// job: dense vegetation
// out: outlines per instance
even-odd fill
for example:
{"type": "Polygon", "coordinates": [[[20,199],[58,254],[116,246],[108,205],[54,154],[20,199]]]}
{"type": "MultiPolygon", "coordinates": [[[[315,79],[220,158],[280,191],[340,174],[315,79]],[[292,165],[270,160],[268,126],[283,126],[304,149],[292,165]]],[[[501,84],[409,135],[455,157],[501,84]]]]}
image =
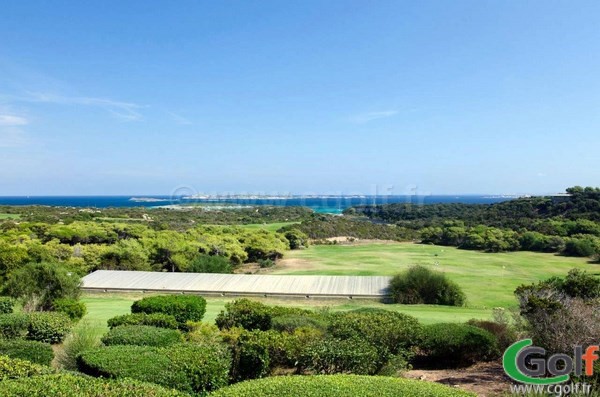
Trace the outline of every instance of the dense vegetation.
{"type": "Polygon", "coordinates": [[[173,230],[182,231],[193,228],[197,225],[237,225],[300,221],[313,212],[309,209],[302,207],[265,206],[248,208],[212,208],[208,206],[188,206],[177,209],[134,207],[108,208],[87,208],[36,206],[0,206],[0,213],[7,214],[14,214],[20,221],[28,223],[61,224],[70,224],[74,222],[105,222],[126,223],[131,225],[145,224],[156,230],[173,230]]]}
{"type": "Polygon", "coordinates": [[[222,389],[211,395],[215,397],[270,397],[293,396],[318,397],[374,397],[419,396],[424,397],[459,397],[474,396],[473,394],[432,383],[403,379],[383,377],[370,377],[351,375],[336,375],[328,376],[277,377],[245,382],[222,389]]]}
{"type": "Polygon", "coordinates": [[[600,188],[588,188],[575,187],[567,189],[567,195],[556,198],[550,197],[537,197],[517,199],[489,205],[471,204],[434,204],[430,205],[402,204],[371,205],[354,207],[346,210],[344,214],[365,217],[371,220],[393,224],[399,229],[416,231],[424,243],[453,246],[461,248],[483,250],[491,252],[525,250],[544,252],[557,252],[567,255],[600,258],[600,188]]]}
{"type": "Polygon", "coordinates": [[[66,396],[81,397],[187,397],[187,394],[164,388],[154,384],[137,381],[129,379],[115,380],[98,379],[67,374],[26,377],[20,379],[5,381],[1,384],[3,397],[62,397],[66,396]]]}

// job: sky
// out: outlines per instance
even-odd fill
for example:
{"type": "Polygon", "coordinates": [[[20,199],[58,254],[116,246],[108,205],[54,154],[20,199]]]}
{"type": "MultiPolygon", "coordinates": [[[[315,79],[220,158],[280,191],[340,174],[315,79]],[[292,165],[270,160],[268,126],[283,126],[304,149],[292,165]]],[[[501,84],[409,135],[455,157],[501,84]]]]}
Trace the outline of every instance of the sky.
{"type": "Polygon", "coordinates": [[[0,6],[0,195],[85,195],[202,193],[329,194],[465,194],[554,193],[573,185],[600,186],[600,1],[455,0],[451,1],[253,0],[235,1],[67,1],[5,0],[0,6]]]}

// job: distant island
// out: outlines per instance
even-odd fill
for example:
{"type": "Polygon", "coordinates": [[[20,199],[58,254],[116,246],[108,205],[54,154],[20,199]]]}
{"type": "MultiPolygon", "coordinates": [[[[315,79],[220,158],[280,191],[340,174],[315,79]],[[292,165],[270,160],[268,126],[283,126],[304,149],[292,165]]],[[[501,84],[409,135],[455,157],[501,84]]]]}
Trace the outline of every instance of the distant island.
{"type": "Polygon", "coordinates": [[[160,202],[165,202],[170,200],[166,199],[158,198],[138,197],[132,197],[128,200],[130,201],[137,202],[145,202],[149,203],[160,202]]]}

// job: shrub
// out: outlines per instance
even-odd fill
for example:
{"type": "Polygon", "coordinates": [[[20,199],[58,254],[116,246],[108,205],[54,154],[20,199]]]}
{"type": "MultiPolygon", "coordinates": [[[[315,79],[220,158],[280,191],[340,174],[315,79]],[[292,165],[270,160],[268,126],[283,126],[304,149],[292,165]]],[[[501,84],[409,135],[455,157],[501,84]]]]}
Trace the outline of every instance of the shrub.
{"type": "Polygon", "coordinates": [[[6,356],[12,358],[26,360],[37,364],[49,366],[54,358],[54,353],[51,345],[41,342],[16,339],[4,340],[0,339],[0,355],[6,356]]]}
{"type": "Polygon", "coordinates": [[[59,298],[78,298],[80,294],[80,289],[81,279],[61,265],[56,263],[33,263],[22,267],[11,272],[8,277],[4,286],[4,292],[11,297],[21,299],[25,302],[25,305],[35,310],[51,310],[54,301],[59,298]]]}
{"type": "Polygon", "coordinates": [[[224,310],[217,317],[215,322],[219,329],[226,329],[234,327],[241,327],[248,330],[261,330],[265,331],[272,328],[272,318],[287,315],[310,315],[315,314],[311,311],[295,308],[290,308],[278,306],[268,306],[256,301],[243,298],[226,304],[224,310]]]}
{"type": "Polygon", "coordinates": [[[35,312],[33,313],[29,313],[29,319],[27,339],[48,343],[58,343],[62,342],[71,329],[72,325],[70,318],[65,313],[47,312],[35,312]]]}
{"type": "Polygon", "coordinates": [[[70,396],[79,397],[83,396],[88,397],[185,397],[189,395],[174,390],[166,389],[157,385],[129,379],[117,380],[96,379],[88,377],[64,374],[46,375],[7,381],[2,382],[2,397],[42,396],[47,397],[61,397],[70,396]]]}
{"type": "Polygon", "coordinates": [[[459,367],[468,366],[481,361],[487,361],[498,358],[500,354],[495,337],[489,332],[479,328],[467,324],[441,323],[424,327],[424,336],[420,347],[426,356],[425,360],[427,364],[435,367],[459,367]]]}
{"type": "Polygon", "coordinates": [[[125,345],[104,347],[83,352],[78,358],[78,366],[80,371],[93,376],[115,378],[131,378],[155,383],[189,393],[202,393],[214,390],[227,385],[231,359],[227,350],[221,345],[212,345],[181,344],[164,348],[141,346],[125,345]]]}
{"type": "Polygon", "coordinates": [[[186,270],[187,272],[200,273],[223,273],[227,274],[232,273],[232,267],[231,263],[227,258],[222,256],[214,255],[201,254],[194,259],[186,270]]]}
{"type": "Polygon", "coordinates": [[[377,349],[370,344],[360,339],[355,338],[342,340],[333,338],[327,338],[314,341],[304,349],[299,358],[299,366],[303,369],[307,369],[322,374],[350,373],[355,374],[374,374],[378,369],[379,355],[377,349]]]}
{"type": "Polygon", "coordinates": [[[390,283],[390,292],[395,302],[405,304],[433,304],[453,306],[464,306],[466,297],[457,284],[447,279],[443,273],[432,271],[425,267],[421,266],[414,266],[405,272],[395,276],[390,283]]]}
{"type": "Polygon", "coordinates": [[[296,229],[293,229],[285,231],[284,236],[288,240],[291,250],[297,249],[304,248],[308,247],[309,243],[309,239],[307,235],[301,231],[296,229]]]}
{"type": "Polygon", "coordinates": [[[327,327],[327,322],[325,319],[314,316],[290,315],[282,315],[284,316],[272,317],[272,328],[280,332],[285,332],[292,333],[300,328],[312,328],[320,330],[325,330],[327,327]]]}
{"type": "Polygon", "coordinates": [[[145,325],[171,329],[177,329],[179,326],[174,316],[166,314],[158,313],[149,314],[143,313],[136,313],[134,314],[129,314],[117,316],[112,318],[107,321],[109,328],[112,328],[124,325],[145,325]]]}
{"type": "Polygon", "coordinates": [[[417,345],[421,336],[422,329],[417,319],[405,314],[383,310],[358,311],[336,314],[332,315],[328,329],[331,335],[340,339],[358,339],[363,340],[377,348],[380,358],[379,363],[383,364],[387,359],[387,355],[393,355],[417,345]]]}
{"type": "MultiPolygon", "coordinates": [[[[51,368],[30,362],[25,360],[10,358],[6,356],[0,355],[0,381],[4,381],[8,379],[15,379],[19,378],[52,373],[53,372],[51,368]]],[[[2,396],[4,397],[4,383],[2,383],[2,396]]]]}
{"type": "Polygon", "coordinates": [[[0,314],[9,314],[13,312],[14,302],[13,298],[9,297],[0,297],[0,314]]]}
{"type": "Polygon", "coordinates": [[[182,342],[182,337],[180,332],[176,330],[140,325],[142,326],[121,326],[113,328],[102,338],[102,342],[106,345],[129,345],[152,346],[164,347],[182,342]]]}
{"type": "Polygon", "coordinates": [[[495,321],[488,321],[472,319],[468,321],[468,324],[487,331],[493,335],[496,339],[500,350],[503,351],[505,350],[517,340],[517,336],[516,332],[512,329],[508,323],[499,322],[495,321]]]}
{"type": "Polygon", "coordinates": [[[62,368],[73,371],[77,370],[77,364],[76,359],[78,355],[85,351],[98,347],[99,343],[99,338],[94,327],[86,320],[83,320],[64,341],[62,348],[57,355],[57,359],[58,363],[62,368]]]}
{"type": "Polygon", "coordinates": [[[184,324],[188,321],[200,321],[204,317],[206,306],[206,300],[200,296],[190,295],[163,295],[144,298],[138,301],[134,302],[131,308],[132,313],[148,313],[146,314],[159,313],[173,315],[179,324],[184,324]]]}
{"type": "Polygon", "coordinates": [[[474,397],[474,394],[431,382],[426,382],[397,378],[347,375],[334,375],[332,376],[305,376],[275,377],[244,382],[224,388],[212,394],[211,397],[270,397],[293,396],[320,397],[385,397],[411,396],[428,397],[474,397]]]}
{"type": "Polygon", "coordinates": [[[260,268],[269,268],[274,267],[276,263],[274,260],[270,259],[266,258],[268,259],[258,259],[257,262],[260,268]]]}
{"type": "Polygon", "coordinates": [[[0,314],[0,337],[9,339],[14,338],[24,337],[27,333],[28,328],[29,324],[29,316],[25,314],[21,313],[13,313],[9,314],[0,314]]]}
{"type": "Polygon", "coordinates": [[[86,305],[82,302],[76,299],[68,298],[61,298],[55,300],[53,304],[54,311],[63,313],[67,315],[72,321],[77,321],[83,318],[87,312],[86,305]]]}

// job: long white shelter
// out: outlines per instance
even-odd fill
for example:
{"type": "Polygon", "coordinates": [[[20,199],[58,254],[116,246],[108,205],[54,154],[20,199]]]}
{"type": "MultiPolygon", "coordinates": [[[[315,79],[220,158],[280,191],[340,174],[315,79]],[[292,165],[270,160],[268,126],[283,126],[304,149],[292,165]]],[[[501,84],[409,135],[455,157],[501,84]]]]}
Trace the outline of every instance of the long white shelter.
{"type": "Polygon", "coordinates": [[[202,294],[228,296],[268,296],[316,298],[380,298],[388,295],[388,287],[391,277],[379,276],[321,276],[299,275],[252,275],[230,274],[181,273],[130,271],[98,270],[84,277],[82,287],[83,291],[110,292],[134,292],[132,291],[202,294]]]}

